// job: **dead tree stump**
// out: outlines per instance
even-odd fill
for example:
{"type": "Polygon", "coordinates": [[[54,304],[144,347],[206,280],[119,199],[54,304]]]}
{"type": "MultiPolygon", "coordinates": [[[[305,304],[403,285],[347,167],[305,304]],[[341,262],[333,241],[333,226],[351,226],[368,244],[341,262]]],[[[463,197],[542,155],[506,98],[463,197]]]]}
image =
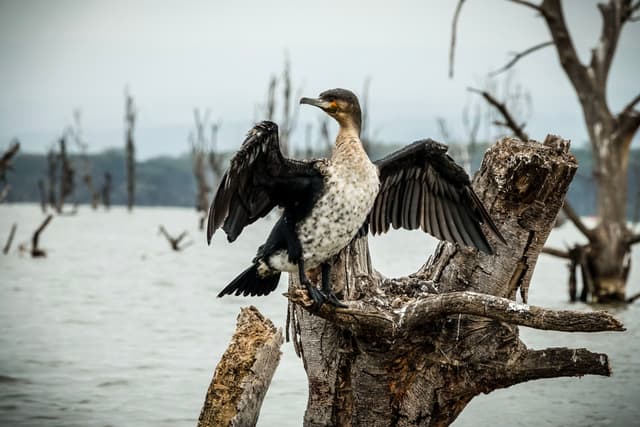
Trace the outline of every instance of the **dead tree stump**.
{"type": "Polygon", "coordinates": [[[420,271],[399,279],[385,279],[372,268],[366,238],[356,240],[339,255],[332,273],[332,287],[349,305],[348,309],[334,308],[324,304],[316,314],[309,313],[310,302],[292,274],[289,290],[291,326],[295,349],[303,360],[309,383],[309,398],[304,419],[304,426],[442,426],[452,423],[474,396],[534,379],[566,376],[611,375],[607,354],[593,353],[585,349],[553,348],[532,351],[519,338],[517,325],[557,331],[604,331],[625,329],[616,319],[604,312],[555,311],[527,305],[527,291],[538,255],[554,223],[577,165],[567,142],[557,137],[548,137],[544,144],[504,139],[488,150],[472,185],[507,239],[508,247],[492,240],[496,252],[494,256],[442,242],[420,271]],[[524,302],[515,302],[518,293],[524,302]]]}
{"type": "Polygon", "coordinates": [[[262,403],[281,356],[280,347],[283,341],[281,330],[275,328],[270,320],[265,318],[255,307],[242,308],[237,320],[236,330],[226,351],[217,366],[206,396],[197,427],[247,427],[256,425],[262,403]]]}

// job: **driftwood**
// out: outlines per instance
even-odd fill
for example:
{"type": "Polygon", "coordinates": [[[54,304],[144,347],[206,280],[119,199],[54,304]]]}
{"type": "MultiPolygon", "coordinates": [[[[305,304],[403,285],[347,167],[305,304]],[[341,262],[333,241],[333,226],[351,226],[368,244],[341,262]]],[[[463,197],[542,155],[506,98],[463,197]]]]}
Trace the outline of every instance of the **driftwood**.
{"type": "Polygon", "coordinates": [[[228,347],[217,366],[212,380],[207,392],[204,404],[198,422],[198,427],[239,427],[252,426],[256,424],[261,406],[281,355],[280,347],[283,341],[281,330],[275,328],[270,320],[264,317],[254,306],[243,308],[238,316],[236,330],[228,347]]]}
{"type": "MultiPolygon", "coordinates": [[[[508,247],[492,241],[497,253],[493,256],[441,242],[435,253],[419,271],[407,277],[392,279],[384,278],[372,268],[366,238],[358,239],[342,251],[334,264],[331,280],[334,289],[349,306],[346,310],[323,305],[317,313],[310,313],[311,302],[300,288],[295,275],[291,275],[288,296],[290,301],[289,314],[294,347],[303,360],[309,383],[309,399],[304,419],[304,426],[352,425],[357,426],[440,426],[452,423],[474,396],[534,379],[589,375],[610,375],[608,356],[584,349],[552,348],[540,350],[529,349],[519,338],[517,324],[545,330],[590,332],[624,330],[623,325],[606,312],[555,311],[526,304],[529,284],[539,253],[553,225],[577,166],[567,141],[550,136],[543,144],[504,138],[489,150],[472,184],[508,242],[508,247]],[[523,302],[515,302],[518,294],[523,302]]],[[[318,272],[311,271],[309,276],[318,283],[318,272]]]]}
{"type": "Polygon", "coordinates": [[[39,241],[40,235],[51,221],[53,219],[53,215],[49,214],[38,228],[34,233],[32,237],[31,252],[31,256],[35,258],[42,257],[46,257],[46,250],[39,248],[39,241]]]}
{"type": "Polygon", "coordinates": [[[180,244],[187,234],[187,231],[183,231],[176,239],[168,233],[164,227],[165,226],[159,225],[159,233],[163,235],[167,240],[169,244],[174,251],[180,251],[193,244],[193,241],[186,242],[184,245],[180,246],[180,244]]]}
{"type": "Polygon", "coordinates": [[[11,246],[12,242],[14,238],[17,227],[17,223],[14,223],[11,228],[7,241],[3,249],[3,252],[5,255],[9,253],[11,246]]]}

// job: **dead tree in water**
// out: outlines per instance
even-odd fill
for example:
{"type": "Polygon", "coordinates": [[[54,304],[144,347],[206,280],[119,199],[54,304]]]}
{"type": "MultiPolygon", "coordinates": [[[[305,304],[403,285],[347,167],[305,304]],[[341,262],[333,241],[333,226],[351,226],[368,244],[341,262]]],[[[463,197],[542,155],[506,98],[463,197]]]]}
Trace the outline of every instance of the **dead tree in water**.
{"type": "Polygon", "coordinates": [[[43,213],[46,213],[47,209],[47,198],[45,186],[43,179],[39,179],[38,182],[38,188],[40,199],[40,206],[43,213]]]}
{"type": "Polygon", "coordinates": [[[292,155],[292,148],[289,143],[292,134],[297,126],[298,118],[298,108],[295,107],[300,96],[299,89],[295,97],[292,95],[292,85],[290,59],[286,53],[283,70],[280,81],[276,76],[272,76],[269,82],[266,104],[264,108],[264,113],[267,120],[276,121],[275,117],[276,105],[276,89],[279,82],[282,84],[282,117],[278,120],[280,135],[279,137],[281,150],[285,156],[292,155]]]}
{"type": "Polygon", "coordinates": [[[41,257],[46,257],[46,250],[39,248],[39,241],[40,235],[51,221],[54,215],[49,214],[38,228],[34,233],[32,237],[31,251],[30,252],[32,257],[36,258],[41,257]]]}
{"type": "Polygon", "coordinates": [[[12,242],[14,238],[17,227],[17,223],[14,223],[11,228],[7,241],[3,249],[3,252],[5,255],[9,253],[11,246],[12,242]]]}
{"type": "MultiPolygon", "coordinates": [[[[610,70],[624,24],[639,19],[633,16],[640,8],[640,3],[629,0],[609,0],[597,5],[602,18],[602,28],[597,46],[591,50],[591,56],[588,64],[583,64],[580,60],[565,20],[561,0],[544,0],[539,3],[528,1],[512,1],[535,10],[543,18],[552,38],[550,42],[541,43],[519,54],[499,71],[509,68],[526,55],[548,46],[554,46],[563,70],[574,88],[579,101],[591,144],[594,161],[592,173],[596,181],[598,222],[594,228],[587,227],[576,213],[567,205],[564,210],[571,221],[588,240],[588,245],[576,245],[574,254],[579,252],[580,256],[576,260],[571,251],[553,250],[554,254],[570,261],[571,277],[575,277],[575,267],[580,267],[587,292],[584,297],[595,302],[625,301],[626,284],[631,266],[631,246],[640,240],[640,235],[627,226],[626,216],[628,192],[627,184],[629,156],[631,143],[640,125],[640,113],[636,107],[640,99],[640,94],[636,95],[615,115],[609,107],[606,88],[610,70]]],[[[454,23],[451,58],[455,37],[455,25],[463,0],[459,2],[454,23]]]]}
{"type": "Polygon", "coordinates": [[[110,210],[110,198],[112,187],[112,178],[110,172],[105,172],[104,177],[104,182],[101,190],[102,202],[106,210],[110,210]]]}
{"type": "Polygon", "coordinates": [[[202,117],[199,110],[195,108],[194,117],[196,130],[195,137],[192,132],[189,136],[189,142],[191,147],[192,159],[192,168],[197,187],[196,202],[195,206],[197,212],[202,214],[199,221],[199,228],[204,230],[204,225],[207,215],[209,203],[209,195],[211,188],[207,182],[206,167],[206,149],[205,126],[209,116],[209,111],[202,117]]]}
{"type": "MultiPolygon", "coordinates": [[[[496,254],[492,256],[442,241],[433,255],[419,271],[406,277],[387,279],[372,268],[366,237],[354,240],[335,260],[331,281],[334,291],[350,306],[346,309],[323,305],[316,314],[309,313],[311,302],[294,275],[290,276],[289,292],[291,328],[295,350],[303,360],[309,383],[309,398],[304,419],[304,426],[358,425],[439,426],[452,423],[472,398],[480,394],[535,379],[574,376],[611,374],[607,355],[580,349],[560,348],[530,349],[518,337],[518,324],[539,329],[571,332],[620,331],[624,327],[606,312],[583,312],[545,309],[527,304],[528,287],[540,251],[552,227],[577,166],[566,141],[550,136],[543,144],[504,139],[489,149],[472,184],[508,242],[508,246],[492,241],[496,254]],[[515,302],[519,293],[523,302],[515,302]]],[[[320,271],[311,271],[309,276],[319,282],[320,271]]]]}
{"type": "Polygon", "coordinates": [[[56,207],[57,213],[62,213],[66,198],[73,194],[75,187],[75,171],[71,164],[70,160],[67,153],[66,140],[66,133],[59,139],[60,151],[59,156],[61,169],[60,186],[56,207]]]}
{"type": "Polygon", "coordinates": [[[73,115],[74,119],[74,123],[69,129],[69,133],[78,147],[80,152],[81,171],[82,180],[86,185],[89,196],[92,209],[97,209],[100,198],[100,193],[94,189],[92,174],[92,169],[88,154],[88,144],[84,139],[82,135],[81,116],[80,110],[75,110],[73,115]]]}
{"type": "Polygon", "coordinates": [[[161,224],[159,227],[159,233],[163,235],[167,240],[174,251],[180,251],[194,243],[190,241],[181,246],[179,245],[188,233],[184,231],[176,238],[172,237],[161,224]]]}
{"type": "Polygon", "coordinates": [[[12,169],[11,164],[12,159],[16,155],[20,148],[20,144],[18,140],[13,139],[11,145],[0,158],[0,182],[3,186],[2,190],[0,190],[0,202],[2,202],[6,197],[10,189],[9,183],[7,185],[6,172],[12,169]]]}
{"type": "Polygon", "coordinates": [[[57,209],[57,200],[56,193],[57,179],[58,157],[53,147],[48,150],[47,156],[47,164],[48,198],[48,202],[52,209],[57,209]]]}
{"type": "Polygon", "coordinates": [[[135,157],[134,134],[133,136],[137,112],[136,111],[133,99],[127,90],[125,93],[125,123],[126,129],[125,133],[126,153],[127,192],[127,206],[129,211],[131,211],[135,203],[135,157]]]}
{"type": "Polygon", "coordinates": [[[218,135],[221,123],[218,120],[218,122],[211,124],[211,131],[210,146],[208,156],[209,165],[213,174],[214,178],[214,189],[217,184],[221,178],[224,171],[225,165],[223,161],[224,160],[222,154],[218,148],[218,135]]]}

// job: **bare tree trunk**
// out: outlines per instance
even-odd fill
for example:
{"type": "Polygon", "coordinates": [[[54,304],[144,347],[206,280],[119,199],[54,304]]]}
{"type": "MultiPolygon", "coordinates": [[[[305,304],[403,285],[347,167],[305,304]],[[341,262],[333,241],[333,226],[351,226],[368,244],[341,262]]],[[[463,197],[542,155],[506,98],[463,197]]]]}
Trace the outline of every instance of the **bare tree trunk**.
{"type": "Polygon", "coordinates": [[[200,114],[199,109],[194,109],[194,117],[196,129],[196,135],[190,134],[189,138],[192,154],[192,166],[194,177],[196,182],[197,190],[195,207],[197,212],[202,213],[199,222],[199,230],[204,229],[204,224],[207,217],[209,202],[209,194],[211,189],[207,181],[206,170],[206,154],[205,127],[208,116],[208,110],[203,119],[200,114]]]}
{"type": "Polygon", "coordinates": [[[102,201],[104,206],[107,210],[110,209],[110,199],[112,184],[112,180],[110,172],[105,172],[104,177],[104,181],[101,192],[102,196],[102,201]]]}
{"type": "Polygon", "coordinates": [[[45,186],[43,179],[39,179],[38,182],[38,189],[40,197],[40,206],[43,213],[46,213],[47,209],[47,197],[46,193],[45,186]]]}
{"type": "Polygon", "coordinates": [[[3,249],[3,252],[6,256],[9,252],[11,247],[12,242],[14,238],[17,227],[17,223],[14,223],[11,228],[7,241],[3,249]]]}
{"type": "Polygon", "coordinates": [[[47,152],[48,178],[48,202],[52,209],[57,209],[56,191],[57,171],[58,158],[53,147],[47,152]]]}
{"type": "Polygon", "coordinates": [[[198,427],[248,427],[256,424],[261,406],[281,355],[280,347],[283,341],[281,330],[276,330],[271,321],[263,316],[255,307],[242,308],[237,320],[236,330],[226,351],[216,368],[198,422],[198,427]]]}
{"type": "Polygon", "coordinates": [[[6,198],[11,188],[11,186],[7,183],[6,174],[7,170],[11,170],[11,163],[13,158],[19,150],[20,144],[18,140],[14,139],[11,144],[11,145],[0,158],[0,181],[3,185],[2,190],[0,190],[0,204],[6,198]]]}
{"type": "MultiPolygon", "coordinates": [[[[592,49],[589,64],[583,64],[579,58],[566,24],[561,0],[543,0],[539,5],[529,1],[519,0],[513,2],[537,11],[544,20],[549,30],[552,40],[534,46],[520,53],[497,73],[508,69],[525,56],[547,46],[554,46],[561,66],[572,85],[580,102],[584,119],[590,138],[594,160],[593,175],[596,179],[599,222],[594,229],[587,228],[577,215],[570,215],[565,207],[569,218],[589,240],[589,244],[585,249],[580,268],[585,272],[584,285],[588,295],[594,302],[625,301],[626,284],[631,262],[630,252],[634,239],[631,231],[626,224],[628,160],[631,142],[640,125],[640,112],[635,108],[640,100],[639,93],[615,116],[607,104],[607,80],[623,27],[626,23],[638,20],[634,15],[640,8],[640,3],[629,0],[611,0],[597,4],[602,18],[602,27],[597,46],[592,49]]],[[[524,134],[522,126],[513,121],[509,122],[509,115],[504,105],[493,101],[483,93],[484,98],[498,109],[507,120],[506,125],[522,138],[524,134]]],[[[460,0],[454,23],[464,0],[460,0]]],[[[454,47],[455,31],[454,24],[452,41],[454,47]]]]}
{"type": "MultiPolygon", "coordinates": [[[[441,243],[425,265],[417,273],[398,279],[385,279],[371,267],[366,237],[356,240],[340,254],[333,267],[331,280],[333,288],[350,306],[346,309],[324,306],[314,315],[309,313],[311,302],[292,274],[289,290],[291,326],[295,349],[303,359],[309,382],[309,398],[304,420],[304,426],[442,426],[452,423],[474,396],[534,379],[587,375],[611,375],[607,356],[582,349],[556,348],[532,351],[519,339],[517,325],[556,331],[599,331],[624,329],[618,321],[604,312],[555,311],[526,305],[529,283],[539,253],[552,227],[577,166],[574,158],[568,151],[568,142],[549,136],[544,144],[507,139],[501,141],[488,151],[473,185],[508,242],[508,247],[492,241],[497,253],[490,256],[472,249],[441,243]],[[518,292],[524,303],[515,302],[518,292]]],[[[309,274],[317,282],[318,271],[309,274]]]]}
{"type": "Polygon", "coordinates": [[[624,24],[632,18],[633,8],[637,9],[638,5],[632,6],[631,0],[612,0],[598,5],[602,18],[602,29],[597,47],[593,49],[589,64],[584,66],[579,60],[566,24],[560,0],[544,0],[539,9],[546,22],[556,47],[560,62],[578,96],[591,142],[594,159],[593,175],[596,179],[599,222],[594,229],[585,233],[590,242],[582,268],[587,270],[593,280],[592,299],[597,302],[616,301],[625,301],[626,282],[630,268],[631,232],[626,224],[628,159],[631,142],[640,124],[640,113],[634,110],[635,105],[640,99],[638,95],[615,117],[608,107],[606,93],[608,75],[624,24]]]}
{"type": "Polygon", "coordinates": [[[126,159],[127,181],[127,206],[129,211],[131,211],[135,203],[135,152],[134,137],[133,135],[136,117],[136,111],[133,99],[130,94],[126,91],[125,118],[126,130],[125,134],[126,146],[126,159]]]}
{"type": "Polygon", "coordinates": [[[34,233],[32,237],[31,254],[32,258],[46,257],[46,250],[39,248],[39,241],[40,235],[48,225],[51,221],[53,219],[53,215],[49,214],[38,228],[34,233]]]}
{"type": "Polygon", "coordinates": [[[63,135],[59,140],[60,149],[59,158],[60,158],[61,172],[59,186],[60,188],[56,208],[57,212],[60,213],[63,211],[65,201],[68,196],[72,195],[75,189],[75,172],[67,154],[66,139],[66,135],[63,135]]]}

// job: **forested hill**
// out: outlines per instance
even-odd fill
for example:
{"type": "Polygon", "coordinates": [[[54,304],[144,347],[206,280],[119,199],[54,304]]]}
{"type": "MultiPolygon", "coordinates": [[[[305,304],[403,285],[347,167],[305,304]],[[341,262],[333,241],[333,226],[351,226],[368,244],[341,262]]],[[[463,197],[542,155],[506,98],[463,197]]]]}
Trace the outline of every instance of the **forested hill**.
{"type": "MultiPolygon", "coordinates": [[[[155,206],[195,206],[196,187],[192,171],[191,157],[187,154],[177,157],[159,157],[139,162],[136,166],[136,203],[140,205],[155,206]]],[[[7,174],[7,179],[12,188],[6,202],[39,202],[38,180],[42,179],[46,184],[47,166],[46,155],[19,152],[13,162],[13,170],[7,174]]],[[[111,203],[117,205],[126,203],[125,151],[112,149],[99,154],[88,156],[95,189],[100,188],[104,181],[105,171],[112,175],[111,203]]],[[[578,159],[580,167],[569,190],[569,199],[580,215],[595,215],[595,205],[594,180],[591,173],[592,158],[588,149],[572,149],[578,159]]],[[[640,190],[640,149],[634,149],[630,157],[628,218],[637,218],[640,203],[638,199],[640,190]]],[[[88,203],[90,199],[86,186],[82,181],[85,166],[78,156],[71,156],[76,172],[76,187],[75,196],[80,203],[88,203]]],[[[372,149],[372,158],[376,159],[398,147],[391,145],[374,145],[372,149]]],[[[472,169],[477,170],[484,150],[478,150],[478,154],[474,156],[472,169]]],[[[72,196],[67,202],[74,201],[72,196]]]]}

